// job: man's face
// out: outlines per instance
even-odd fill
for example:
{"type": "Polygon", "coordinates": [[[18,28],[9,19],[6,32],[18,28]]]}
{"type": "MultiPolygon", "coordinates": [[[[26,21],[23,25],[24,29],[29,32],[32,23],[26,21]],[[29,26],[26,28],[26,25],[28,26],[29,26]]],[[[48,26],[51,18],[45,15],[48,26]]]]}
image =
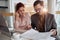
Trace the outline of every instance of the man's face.
{"type": "Polygon", "coordinates": [[[42,9],[43,11],[43,6],[42,6],[39,4],[37,4],[34,8],[37,13],[41,13],[42,9]]]}

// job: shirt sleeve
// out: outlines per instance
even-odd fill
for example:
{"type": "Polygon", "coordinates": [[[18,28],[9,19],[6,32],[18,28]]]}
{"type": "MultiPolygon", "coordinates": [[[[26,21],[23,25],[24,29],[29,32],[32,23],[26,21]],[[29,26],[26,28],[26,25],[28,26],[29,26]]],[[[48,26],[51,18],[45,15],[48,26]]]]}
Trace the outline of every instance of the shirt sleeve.
{"type": "Polygon", "coordinates": [[[34,30],[35,28],[36,27],[34,23],[34,18],[32,14],[31,19],[31,25],[34,30]]]}
{"type": "Polygon", "coordinates": [[[16,19],[14,23],[14,28],[17,29],[19,27],[19,23],[16,19]]]}
{"type": "Polygon", "coordinates": [[[31,25],[31,18],[30,13],[27,13],[27,25],[31,25]]]}
{"type": "Polygon", "coordinates": [[[57,29],[57,25],[53,14],[52,25],[52,29],[57,29]]]}

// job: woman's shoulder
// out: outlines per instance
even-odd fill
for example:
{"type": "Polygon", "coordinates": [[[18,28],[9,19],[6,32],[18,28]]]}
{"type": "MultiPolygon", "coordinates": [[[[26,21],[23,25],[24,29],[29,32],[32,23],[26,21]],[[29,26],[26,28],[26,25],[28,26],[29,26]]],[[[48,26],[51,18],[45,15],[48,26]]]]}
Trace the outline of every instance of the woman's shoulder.
{"type": "Polygon", "coordinates": [[[30,13],[26,12],[26,14],[25,12],[26,16],[31,16],[30,13]]]}

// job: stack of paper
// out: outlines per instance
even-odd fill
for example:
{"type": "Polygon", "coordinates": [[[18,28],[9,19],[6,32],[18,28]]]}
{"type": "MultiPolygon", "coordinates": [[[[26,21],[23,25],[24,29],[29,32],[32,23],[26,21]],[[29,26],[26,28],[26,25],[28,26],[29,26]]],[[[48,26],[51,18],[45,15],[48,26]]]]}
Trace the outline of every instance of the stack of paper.
{"type": "Polygon", "coordinates": [[[41,33],[33,29],[32,29],[30,30],[29,30],[21,35],[24,39],[25,38],[35,40],[46,40],[44,39],[49,40],[50,39],[51,40],[56,39],[51,37],[50,38],[51,34],[50,32],[45,32],[41,33]]]}

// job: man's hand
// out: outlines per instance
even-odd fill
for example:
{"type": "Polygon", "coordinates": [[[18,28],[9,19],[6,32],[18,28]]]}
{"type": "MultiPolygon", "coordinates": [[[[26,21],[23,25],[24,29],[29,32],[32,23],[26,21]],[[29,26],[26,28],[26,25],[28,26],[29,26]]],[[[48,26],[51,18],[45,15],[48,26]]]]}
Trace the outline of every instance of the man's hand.
{"type": "Polygon", "coordinates": [[[53,29],[49,31],[53,33],[52,34],[54,37],[57,33],[57,30],[56,29],[53,29]]]}

